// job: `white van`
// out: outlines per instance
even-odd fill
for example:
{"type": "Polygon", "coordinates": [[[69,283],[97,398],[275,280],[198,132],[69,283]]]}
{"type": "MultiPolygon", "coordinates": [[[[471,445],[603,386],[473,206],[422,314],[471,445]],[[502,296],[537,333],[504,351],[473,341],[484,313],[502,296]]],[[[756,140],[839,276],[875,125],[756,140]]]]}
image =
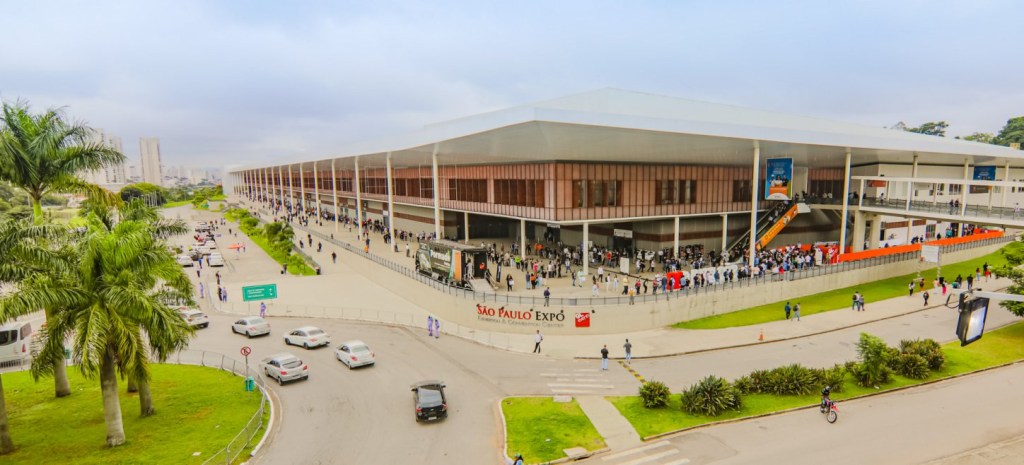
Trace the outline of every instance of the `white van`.
{"type": "Polygon", "coordinates": [[[0,367],[18,365],[27,362],[31,355],[30,348],[32,333],[32,328],[30,322],[14,322],[0,326],[0,367]]]}

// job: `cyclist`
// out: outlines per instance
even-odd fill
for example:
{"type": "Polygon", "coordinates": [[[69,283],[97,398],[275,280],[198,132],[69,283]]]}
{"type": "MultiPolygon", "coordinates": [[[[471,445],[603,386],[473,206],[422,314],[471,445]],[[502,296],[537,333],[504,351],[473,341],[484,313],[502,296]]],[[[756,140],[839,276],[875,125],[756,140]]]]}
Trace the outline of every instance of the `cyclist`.
{"type": "Polygon", "coordinates": [[[830,397],[830,393],[831,391],[829,386],[826,386],[821,392],[821,404],[820,408],[821,412],[825,412],[829,406],[831,402],[830,397]]]}

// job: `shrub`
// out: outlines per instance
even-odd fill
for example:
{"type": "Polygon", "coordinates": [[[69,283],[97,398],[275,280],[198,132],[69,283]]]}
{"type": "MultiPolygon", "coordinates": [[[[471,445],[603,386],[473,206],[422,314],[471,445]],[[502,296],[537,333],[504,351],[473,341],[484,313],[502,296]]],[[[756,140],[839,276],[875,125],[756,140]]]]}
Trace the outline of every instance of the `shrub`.
{"type": "Polygon", "coordinates": [[[810,393],[816,384],[816,378],[813,372],[809,369],[798,364],[792,364],[785,366],[776,368],[770,371],[768,377],[769,383],[767,387],[767,392],[777,395],[804,395],[810,393]]]}
{"type": "Polygon", "coordinates": [[[889,381],[892,369],[888,366],[891,355],[891,350],[881,338],[865,333],[861,333],[857,346],[860,361],[851,372],[859,384],[865,387],[869,387],[883,384],[889,381]]]}
{"type": "Polygon", "coordinates": [[[895,368],[896,372],[906,377],[914,379],[923,379],[929,376],[930,371],[927,360],[920,355],[907,353],[901,353],[896,359],[895,368]]]}
{"type": "Polygon", "coordinates": [[[764,393],[769,391],[770,379],[770,371],[766,370],[756,370],[751,372],[749,376],[750,382],[749,391],[744,391],[748,393],[764,393]]]}
{"type": "Polygon", "coordinates": [[[902,340],[900,343],[900,352],[907,354],[913,354],[918,355],[925,359],[930,370],[940,370],[944,362],[944,355],[940,345],[935,341],[931,339],[924,339],[922,340],[902,340]]]}
{"type": "Polygon", "coordinates": [[[669,388],[661,381],[653,381],[644,382],[639,389],[639,393],[646,408],[657,408],[664,407],[668,404],[670,393],[669,388]]]}
{"type": "Polygon", "coordinates": [[[741,396],[737,389],[724,379],[713,375],[709,375],[681,393],[682,409],[688,413],[698,415],[716,416],[729,409],[738,410],[741,406],[741,396]]]}
{"type": "Polygon", "coordinates": [[[842,392],[847,370],[843,365],[836,364],[832,368],[814,369],[812,371],[816,379],[817,384],[821,386],[829,386],[832,392],[842,392]]]}
{"type": "Polygon", "coordinates": [[[757,393],[753,382],[750,376],[741,376],[733,381],[733,385],[737,390],[739,392],[743,394],[748,394],[757,393]]]}

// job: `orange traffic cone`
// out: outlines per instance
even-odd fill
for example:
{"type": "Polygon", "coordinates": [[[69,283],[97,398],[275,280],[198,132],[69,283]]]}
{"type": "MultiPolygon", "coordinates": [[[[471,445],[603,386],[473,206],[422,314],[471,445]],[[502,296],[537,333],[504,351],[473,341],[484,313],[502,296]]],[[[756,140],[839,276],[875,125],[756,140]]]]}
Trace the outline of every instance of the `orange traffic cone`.
{"type": "Polygon", "coordinates": [[[763,328],[760,332],[760,334],[758,340],[760,341],[764,341],[764,333],[763,328]]]}

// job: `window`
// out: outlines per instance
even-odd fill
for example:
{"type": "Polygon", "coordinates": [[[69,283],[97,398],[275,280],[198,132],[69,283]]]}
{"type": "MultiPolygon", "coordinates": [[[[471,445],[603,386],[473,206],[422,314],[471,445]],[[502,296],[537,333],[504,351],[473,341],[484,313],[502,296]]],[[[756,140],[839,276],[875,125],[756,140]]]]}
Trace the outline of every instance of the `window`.
{"type": "Polygon", "coordinates": [[[583,180],[573,180],[573,196],[572,205],[578,208],[583,208],[587,200],[587,195],[586,187],[587,181],[583,180]]]}
{"type": "Polygon", "coordinates": [[[657,205],[661,205],[677,203],[676,186],[676,181],[670,180],[661,180],[656,182],[655,202],[657,205]]]}
{"type": "Polygon", "coordinates": [[[591,202],[589,206],[598,207],[604,206],[605,192],[605,181],[589,181],[588,183],[590,188],[589,198],[591,202]]]}
{"type": "Polygon", "coordinates": [[[734,180],[733,185],[732,202],[738,202],[749,201],[752,195],[751,186],[751,182],[746,180],[734,180]]]}
{"type": "Polygon", "coordinates": [[[950,184],[949,187],[949,194],[952,195],[959,195],[962,191],[963,185],[959,184],[950,184]]]}
{"type": "Polygon", "coordinates": [[[545,207],[545,189],[543,180],[524,180],[502,179],[494,179],[494,203],[499,204],[538,207],[545,207]]]}
{"type": "Polygon", "coordinates": [[[448,180],[449,199],[463,201],[487,203],[487,180],[452,179],[448,180]]]}
{"type": "Polygon", "coordinates": [[[682,193],[681,200],[677,194],[678,203],[687,204],[692,204],[696,203],[697,193],[697,180],[680,180],[679,183],[682,193]]]}

